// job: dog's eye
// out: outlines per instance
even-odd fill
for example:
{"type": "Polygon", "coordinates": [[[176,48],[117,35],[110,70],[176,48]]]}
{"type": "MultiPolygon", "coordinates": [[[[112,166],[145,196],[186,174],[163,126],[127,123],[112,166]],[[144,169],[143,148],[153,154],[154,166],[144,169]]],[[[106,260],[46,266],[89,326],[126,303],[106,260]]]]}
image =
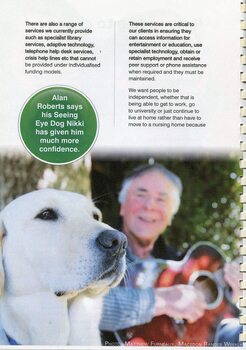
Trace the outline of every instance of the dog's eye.
{"type": "Polygon", "coordinates": [[[46,220],[52,220],[54,221],[58,219],[58,216],[56,212],[52,209],[46,209],[42,211],[36,216],[37,219],[46,220]]]}
{"type": "Polygon", "coordinates": [[[5,226],[3,223],[3,230],[2,239],[6,237],[7,235],[7,231],[5,226]]]}
{"type": "Polygon", "coordinates": [[[98,221],[101,221],[101,215],[98,213],[94,212],[93,214],[93,218],[98,221]]]}

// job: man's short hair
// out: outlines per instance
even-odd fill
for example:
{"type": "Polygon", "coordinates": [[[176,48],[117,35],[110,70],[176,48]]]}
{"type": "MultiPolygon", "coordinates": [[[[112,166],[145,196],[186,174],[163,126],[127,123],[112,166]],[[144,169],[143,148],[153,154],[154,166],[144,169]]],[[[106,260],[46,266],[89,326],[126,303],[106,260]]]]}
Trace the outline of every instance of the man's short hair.
{"type": "Polygon", "coordinates": [[[173,206],[172,215],[176,214],[179,208],[180,204],[180,199],[182,192],[182,183],[179,177],[159,163],[154,163],[156,164],[148,165],[142,165],[135,168],[131,171],[123,181],[122,184],[121,189],[119,193],[118,200],[120,204],[124,203],[128,190],[134,179],[135,179],[141,176],[146,173],[156,171],[162,174],[174,185],[175,189],[172,193],[173,197],[173,206]]]}

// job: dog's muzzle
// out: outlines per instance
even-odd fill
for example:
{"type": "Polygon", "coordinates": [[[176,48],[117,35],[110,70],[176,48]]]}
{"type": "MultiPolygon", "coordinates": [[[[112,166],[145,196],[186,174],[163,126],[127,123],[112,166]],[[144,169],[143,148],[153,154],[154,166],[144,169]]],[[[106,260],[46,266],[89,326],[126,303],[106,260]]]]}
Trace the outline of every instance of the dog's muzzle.
{"type": "Polygon", "coordinates": [[[127,244],[127,239],[125,235],[119,231],[115,230],[105,230],[101,232],[100,233],[96,240],[98,246],[100,250],[110,253],[113,257],[115,255],[122,256],[124,255],[126,250],[127,244]]]}

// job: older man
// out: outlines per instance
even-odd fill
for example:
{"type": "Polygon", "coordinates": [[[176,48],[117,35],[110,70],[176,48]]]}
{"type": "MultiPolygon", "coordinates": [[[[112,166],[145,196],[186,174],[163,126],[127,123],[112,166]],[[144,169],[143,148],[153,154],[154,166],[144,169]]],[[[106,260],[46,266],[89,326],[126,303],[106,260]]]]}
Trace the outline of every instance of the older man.
{"type": "MultiPolygon", "coordinates": [[[[124,181],[119,196],[119,200],[121,205],[120,212],[122,218],[123,228],[123,232],[127,235],[129,244],[128,253],[128,257],[130,261],[135,261],[152,257],[152,253],[154,245],[159,236],[171,223],[173,217],[179,208],[182,185],[180,179],[174,174],[159,164],[138,167],[124,181]]],[[[186,285],[176,285],[166,288],[147,288],[143,289],[127,288],[123,286],[112,289],[105,298],[103,314],[101,321],[101,330],[114,331],[150,322],[153,317],[165,314],[173,318],[181,318],[193,323],[200,318],[204,313],[206,305],[203,297],[198,290],[192,286],[186,285]]],[[[234,265],[227,265],[225,271],[225,278],[231,286],[235,297],[238,293],[238,271],[234,265]],[[234,275],[233,278],[230,276],[232,271],[234,275]]],[[[177,254],[169,247],[164,246],[162,259],[177,259],[177,254]]]]}

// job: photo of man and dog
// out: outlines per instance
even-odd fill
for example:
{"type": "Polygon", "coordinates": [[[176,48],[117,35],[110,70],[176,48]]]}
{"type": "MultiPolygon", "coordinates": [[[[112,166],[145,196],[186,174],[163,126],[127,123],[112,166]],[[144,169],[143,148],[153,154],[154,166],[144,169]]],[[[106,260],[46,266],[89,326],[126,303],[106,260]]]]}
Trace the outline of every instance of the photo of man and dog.
{"type": "Polygon", "coordinates": [[[1,244],[0,281],[0,345],[63,345],[106,346],[242,346],[239,340],[240,331],[238,302],[240,297],[239,238],[240,187],[238,159],[234,157],[225,159],[183,159],[149,156],[138,158],[122,156],[120,160],[97,157],[93,154],[69,165],[56,166],[45,164],[29,156],[18,153],[0,154],[1,173],[0,178],[0,240],[1,244]]]}

